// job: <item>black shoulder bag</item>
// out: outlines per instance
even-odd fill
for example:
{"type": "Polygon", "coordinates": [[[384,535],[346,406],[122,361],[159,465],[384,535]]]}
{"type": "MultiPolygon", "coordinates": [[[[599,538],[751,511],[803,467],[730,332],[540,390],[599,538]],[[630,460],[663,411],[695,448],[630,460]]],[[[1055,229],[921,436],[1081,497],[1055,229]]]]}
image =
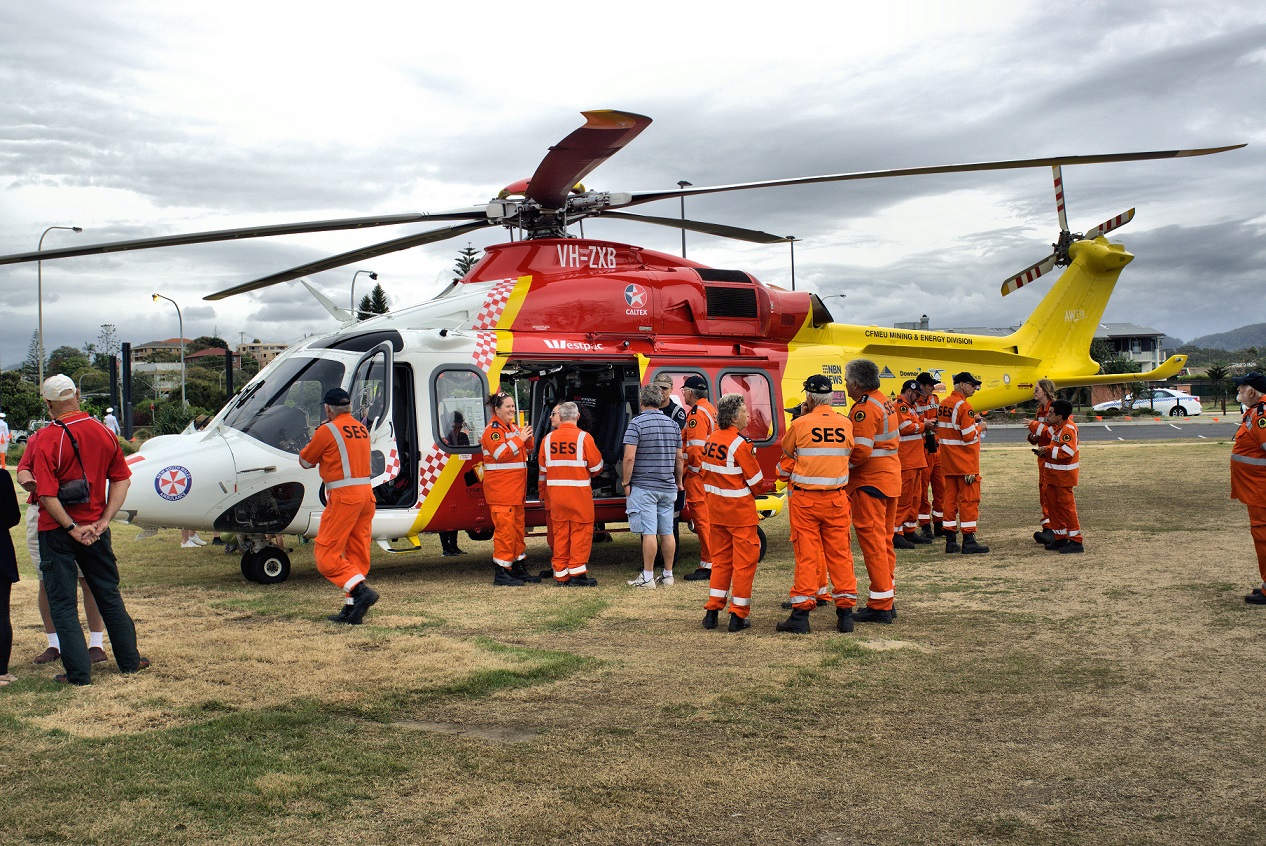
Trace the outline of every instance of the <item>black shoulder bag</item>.
{"type": "Polygon", "coordinates": [[[79,450],[76,439],[65,424],[60,421],[53,422],[64,431],[71,441],[73,450],[81,468],[82,478],[60,483],[57,497],[63,506],[68,506],[84,504],[90,502],[90,490],[85,468],[79,450]]]}

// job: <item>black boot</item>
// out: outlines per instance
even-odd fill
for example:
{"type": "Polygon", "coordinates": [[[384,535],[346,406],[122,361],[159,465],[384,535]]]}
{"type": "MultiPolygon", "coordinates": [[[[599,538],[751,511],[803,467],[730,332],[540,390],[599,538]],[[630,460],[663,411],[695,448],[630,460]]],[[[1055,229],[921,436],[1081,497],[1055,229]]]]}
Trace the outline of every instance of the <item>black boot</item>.
{"type": "Polygon", "coordinates": [[[961,552],[956,539],[956,533],[952,533],[947,531],[943,533],[946,540],[945,553],[949,554],[961,552]]]}
{"type": "Polygon", "coordinates": [[[457,556],[465,553],[457,547],[457,540],[458,534],[455,530],[448,532],[439,532],[442,548],[442,552],[443,556],[448,557],[457,556]]]}
{"type": "Polygon", "coordinates": [[[353,604],[345,602],[340,611],[337,615],[331,615],[327,618],[330,622],[342,624],[349,623],[349,619],[354,608],[353,604]]]}
{"type": "Polygon", "coordinates": [[[711,576],[711,568],[698,567],[694,572],[687,574],[683,577],[686,581],[709,581],[711,576]]]}
{"type": "Polygon", "coordinates": [[[366,582],[362,581],[356,585],[350,593],[353,603],[346,622],[351,625],[357,625],[361,624],[366,613],[380,598],[378,592],[369,587],[366,582]]]}
{"type": "Polygon", "coordinates": [[[728,632],[738,632],[750,628],[750,620],[740,616],[733,612],[731,612],[729,617],[728,632]]]}
{"type": "Polygon", "coordinates": [[[1048,529],[1043,529],[1034,533],[1033,536],[1034,541],[1039,544],[1046,545],[1054,542],[1055,539],[1053,533],[1048,529]]]}
{"type": "Polygon", "coordinates": [[[916,532],[909,532],[904,535],[905,539],[913,544],[918,545],[932,544],[934,542],[930,532],[926,536],[916,532]]]}
{"type": "Polygon", "coordinates": [[[789,618],[785,621],[776,624],[776,630],[782,632],[789,632],[799,634],[810,634],[809,609],[793,609],[789,618]]]}
{"type": "Polygon", "coordinates": [[[964,533],[961,551],[962,554],[984,554],[989,552],[989,547],[976,542],[975,533],[964,533]]]}
{"type": "Polygon", "coordinates": [[[874,609],[867,606],[856,610],[851,618],[856,622],[892,624],[892,610],[882,609],[874,609]]]}
{"type": "Polygon", "coordinates": [[[703,619],[702,624],[705,629],[716,629],[718,625],[718,616],[719,612],[716,610],[706,610],[705,615],[703,619]]]}
{"type": "Polygon", "coordinates": [[[947,531],[944,529],[942,521],[934,521],[934,537],[941,537],[947,534],[947,531]]]}
{"type": "Polygon", "coordinates": [[[510,571],[510,575],[514,578],[526,583],[540,583],[543,579],[539,576],[530,574],[526,568],[525,559],[518,559],[512,565],[510,571]]]}
{"type": "Polygon", "coordinates": [[[935,536],[931,523],[922,525],[920,532],[920,536],[928,542],[932,542],[935,536]]]}
{"type": "Polygon", "coordinates": [[[837,631],[843,633],[850,633],[854,631],[853,608],[841,608],[837,607],[836,611],[837,617],[837,631]]]}
{"type": "Polygon", "coordinates": [[[1058,551],[1068,544],[1068,540],[1065,538],[1059,538],[1045,545],[1045,549],[1049,551],[1058,551]]]}
{"type": "Polygon", "coordinates": [[[1063,547],[1057,551],[1061,554],[1075,554],[1084,553],[1084,546],[1082,542],[1069,540],[1063,547]]]}
{"type": "Polygon", "coordinates": [[[493,582],[494,586],[523,586],[525,582],[511,575],[510,570],[499,565],[494,564],[494,577],[493,582]]]}
{"type": "Polygon", "coordinates": [[[898,533],[894,533],[893,538],[893,547],[896,549],[910,550],[916,548],[914,543],[907,539],[904,534],[898,533]]]}

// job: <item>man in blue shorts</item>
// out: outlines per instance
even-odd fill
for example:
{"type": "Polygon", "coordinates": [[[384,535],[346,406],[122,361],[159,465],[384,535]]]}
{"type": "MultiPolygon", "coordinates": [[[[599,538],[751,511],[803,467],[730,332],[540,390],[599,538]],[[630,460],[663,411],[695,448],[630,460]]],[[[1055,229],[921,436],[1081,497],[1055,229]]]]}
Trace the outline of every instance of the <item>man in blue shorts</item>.
{"type": "Polygon", "coordinates": [[[664,568],[658,582],[665,585],[673,584],[672,564],[677,548],[673,534],[673,513],[678,490],[682,489],[683,473],[680,428],[659,409],[664,397],[660,388],[652,384],[643,387],[639,394],[640,413],[631,420],[623,438],[625,447],[621,479],[627,495],[626,507],[631,531],[641,535],[643,566],[641,575],[627,583],[634,588],[655,589],[657,582],[653,568],[658,551],[662,556],[664,568]]]}

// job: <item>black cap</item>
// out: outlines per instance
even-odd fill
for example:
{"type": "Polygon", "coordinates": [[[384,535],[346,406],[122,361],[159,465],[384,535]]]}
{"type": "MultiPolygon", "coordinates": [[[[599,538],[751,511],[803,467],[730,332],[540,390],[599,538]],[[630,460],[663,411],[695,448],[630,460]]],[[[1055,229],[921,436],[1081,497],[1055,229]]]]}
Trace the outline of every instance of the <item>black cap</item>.
{"type": "Polygon", "coordinates": [[[686,377],[683,383],[683,388],[700,391],[708,391],[708,383],[704,378],[698,375],[691,375],[686,377]]]}
{"type": "Polygon", "coordinates": [[[911,390],[921,390],[920,383],[917,379],[912,379],[904,381],[900,393],[904,393],[911,390]]]}
{"type": "Polygon", "coordinates": [[[966,383],[972,384],[977,387],[981,386],[983,383],[969,372],[965,371],[953,375],[953,384],[966,383]]]}
{"type": "Polygon", "coordinates": [[[1234,379],[1236,386],[1248,385],[1261,393],[1266,394],[1266,376],[1258,372],[1252,372],[1242,377],[1238,377],[1234,379]]]}
{"type": "Polygon", "coordinates": [[[349,405],[351,402],[350,394],[341,388],[332,388],[326,392],[323,398],[323,403],[334,407],[349,405]]]}
{"type": "Polygon", "coordinates": [[[825,376],[820,374],[808,377],[804,382],[803,387],[806,392],[818,394],[832,392],[832,385],[829,379],[825,376]]]}
{"type": "Polygon", "coordinates": [[[937,383],[937,379],[928,372],[920,372],[916,378],[916,380],[919,384],[933,386],[937,383]]]}

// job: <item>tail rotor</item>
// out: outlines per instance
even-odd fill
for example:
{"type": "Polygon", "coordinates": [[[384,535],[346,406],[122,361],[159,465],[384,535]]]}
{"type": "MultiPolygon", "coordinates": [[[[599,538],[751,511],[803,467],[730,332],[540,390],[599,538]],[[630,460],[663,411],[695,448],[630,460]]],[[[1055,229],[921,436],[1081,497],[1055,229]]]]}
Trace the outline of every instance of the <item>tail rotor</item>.
{"type": "Polygon", "coordinates": [[[1132,208],[1102,223],[1083,234],[1071,232],[1068,228],[1061,165],[1052,165],[1052,171],[1060,232],[1057,242],[1052,245],[1052,254],[1004,281],[1000,293],[1005,296],[1034,281],[1057,266],[1064,267],[1070,263],[1069,248],[1075,241],[1097,238],[1130,222],[1136,211],[1132,208]]]}

